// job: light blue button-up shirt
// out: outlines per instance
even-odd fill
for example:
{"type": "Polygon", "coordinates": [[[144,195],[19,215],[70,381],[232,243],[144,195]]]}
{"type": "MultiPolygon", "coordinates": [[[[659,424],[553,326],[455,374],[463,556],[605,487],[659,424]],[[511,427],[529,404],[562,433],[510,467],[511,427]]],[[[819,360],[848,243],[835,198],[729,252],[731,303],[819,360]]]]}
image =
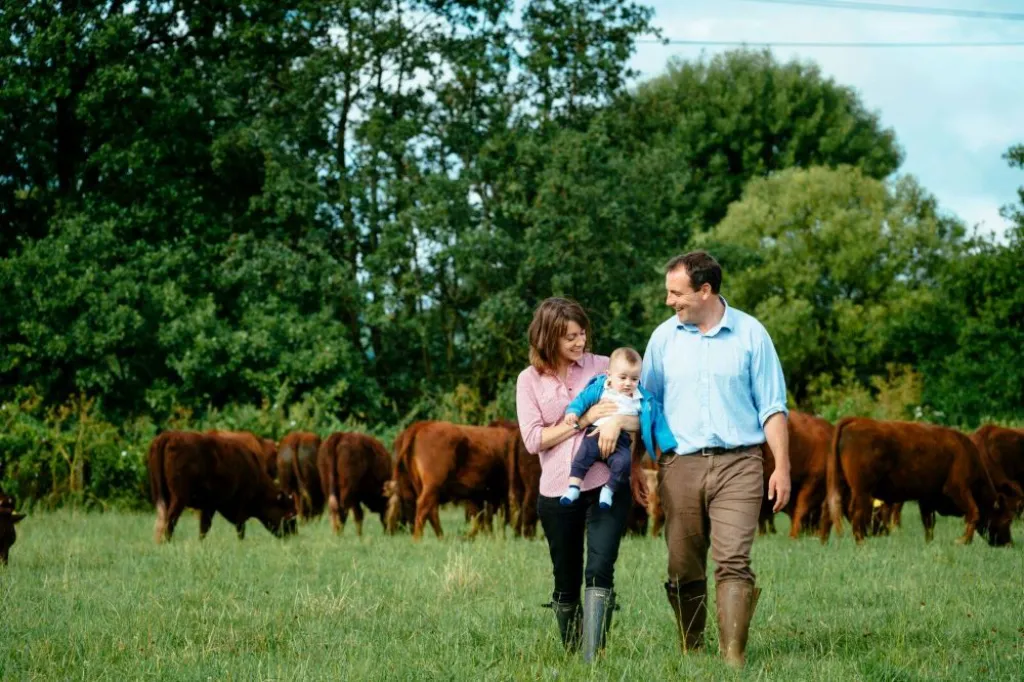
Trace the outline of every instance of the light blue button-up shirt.
{"type": "Polygon", "coordinates": [[[771,415],[781,412],[787,415],[785,382],[780,361],[770,337],[763,325],[753,317],[728,305],[723,297],[726,310],[720,323],[704,335],[695,325],[680,323],[676,315],[662,323],[652,334],[643,358],[641,385],[662,402],[669,426],[679,445],[678,454],[690,454],[707,447],[733,448],[765,443],[763,425],[771,415]]]}

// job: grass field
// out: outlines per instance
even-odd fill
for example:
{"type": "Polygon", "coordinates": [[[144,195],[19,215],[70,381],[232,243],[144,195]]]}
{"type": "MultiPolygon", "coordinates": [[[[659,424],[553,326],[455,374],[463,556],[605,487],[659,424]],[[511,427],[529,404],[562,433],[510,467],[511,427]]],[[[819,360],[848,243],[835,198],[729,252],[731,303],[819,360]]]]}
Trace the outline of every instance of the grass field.
{"type": "MultiPolygon", "coordinates": [[[[552,612],[541,608],[551,589],[546,543],[500,536],[467,541],[455,537],[466,528],[458,510],[447,510],[442,518],[450,537],[413,544],[408,536],[384,537],[376,518],[368,519],[366,537],[357,540],[351,523],[342,537],[333,537],[325,520],[301,528],[299,537],[279,542],[252,520],[245,541],[219,516],[205,542],[199,543],[196,518],[185,516],[172,545],[156,546],[152,540],[153,515],[62,513],[34,514],[21,523],[9,568],[0,570],[0,679],[335,680],[621,679],[626,680],[735,678],[713,655],[681,656],[663,590],[666,551],[662,539],[627,538],[616,571],[620,603],[606,656],[592,669],[565,655],[557,644],[552,612]]],[[[953,543],[962,526],[957,519],[940,518],[934,543],[925,545],[916,509],[905,510],[903,530],[857,548],[848,535],[824,548],[814,539],[788,540],[785,517],[779,516],[780,535],[757,540],[753,563],[764,591],[752,631],[744,679],[1024,680],[1024,523],[1015,525],[1016,547],[993,550],[980,540],[965,548],[953,543]]],[[[717,649],[715,627],[710,627],[710,646],[717,649]]]]}

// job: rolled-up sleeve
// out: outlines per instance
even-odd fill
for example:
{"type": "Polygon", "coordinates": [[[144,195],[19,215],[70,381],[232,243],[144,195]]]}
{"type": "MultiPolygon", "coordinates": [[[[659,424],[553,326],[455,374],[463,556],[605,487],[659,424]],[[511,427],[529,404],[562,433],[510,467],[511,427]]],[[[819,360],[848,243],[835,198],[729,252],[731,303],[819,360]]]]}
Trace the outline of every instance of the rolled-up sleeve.
{"type": "Polygon", "coordinates": [[[539,453],[544,425],[539,405],[537,399],[537,391],[536,374],[528,369],[522,372],[517,379],[516,396],[517,418],[522,437],[527,451],[535,455],[539,453]]]}
{"type": "Polygon", "coordinates": [[[763,427],[768,418],[777,413],[788,414],[785,380],[781,363],[769,333],[761,326],[757,331],[752,346],[751,371],[751,389],[759,420],[763,427]]]}

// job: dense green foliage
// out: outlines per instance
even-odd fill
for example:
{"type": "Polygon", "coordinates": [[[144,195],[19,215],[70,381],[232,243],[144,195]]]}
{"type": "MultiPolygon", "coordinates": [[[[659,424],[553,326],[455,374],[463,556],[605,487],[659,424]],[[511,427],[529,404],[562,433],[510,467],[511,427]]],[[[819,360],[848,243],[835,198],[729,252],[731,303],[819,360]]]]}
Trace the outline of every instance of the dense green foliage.
{"type": "Polygon", "coordinates": [[[341,538],[334,538],[326,521],[300,528],[299,535],[281,543],[254,521],[240,543],[228,522],[216,517],[210,535],[200,544],[194,516],[184,516],[171,545],[156,546],[152,540],[153,514],[39,513],[21,522],[0,593],[0,676],[4,679],[72,679],[421,680],[749,679],[820,680],[1019,680],[1023,669],[1020,636],[1022,546],[994,550],[979,540],[967,547],[954,544],[963,521],[940,516],[934,542],[925,544],[916,508],[907,506],[903,530],[856,547],[848,535],[823,547],[814,537],[791,541],[781,518],[780,534],[756,539],[751,563],[763,591],[751,629],[747,667],[742,677],[729,672],[717,655],[717,629],[712,616],[708,625],[709,653],[682,657],[673,636],[674,622],[664,594],[666,551],[663,539],[626,537],[618,557],[615,580],[619,603],[606,652],[593,670],[561,652],[551,611],[539,607],[550,598],[551,572],[545,543],[498,536],[462,542],[462,510],[445,510],[442,522],[450,537],[413,544],[408,536],[385,537],[376,518],[367,518],[363,539],[357,539],[350,524],[341,538]]]}
{"type": "MultiPolygon", "coordinates": [[[[6,408],[0,440],[0,480],[28,498],[55,500],[70,492],[101,500],[141,496],[141,453],[152,432],[173,425],[238,425],[278,437],[294,424],[319,431],[354,423],[385,437],[412,418],[447,415],[471,421],[511,413],[511,383],[526,362],[525,331],[534,304],[553,293],[578,297],[591,312],[599,352],[626,343],[640,348],[665,314],[660,263],[697,242],[712,247],[726,265],[725,295],[763,318],[778,343],[795,400],[831,414],[860,409],[878,395],[901,396],[895,409],[970,427],[983,418],[1018,419],[1024,401],[1022,260],[1024,212],[1006,209],[1018,226],[1005,243],[971,237],[910,178],[891,180],[903,156],[894,137],[848,88],[825,78],[813,64],[777,62],[769,53],[740,50],[709,59],[671,63],[663,75],[633,87],[627,63],[637,37],[651,31],[651,10],[630,0],[338,0],[296,3],[142,2],[4,3],[0,20],[0,398],[6,408]],[[76,439],[81,428],[97,441],[87,448],[76,439]]],[[[1020,167],[1024,150],[1016,146],[1006,158],[1020,167]]]]}

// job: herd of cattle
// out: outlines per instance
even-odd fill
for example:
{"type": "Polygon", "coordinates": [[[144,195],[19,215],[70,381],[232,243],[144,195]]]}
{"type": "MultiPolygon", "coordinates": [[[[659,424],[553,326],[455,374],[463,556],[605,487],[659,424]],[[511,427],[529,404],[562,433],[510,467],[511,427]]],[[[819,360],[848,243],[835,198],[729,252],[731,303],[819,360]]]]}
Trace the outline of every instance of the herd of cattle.
{"type": "MultiPolygon", "coordinates": [[[[388,534],[407,526],[418,540],[428,522],[438,537],[442,535],[439,507],[446,503],[464,503],[472,536],[482,528],[493,530],[494,515],[511,524],[515,535],[535,536],[540,469],[538,458],[527,453],[516,423],[502,420],[483,427],[436,421],[419,421],[404,430],[395,438],[393,458],[377,439],[358,433],[335,433],[322,441],[315,433],[291,433],[277,445],[248,433],[217,432],[199,433],[170,432],[159,435],[150,449],[148,466],[157,513],[156,540],[168,539],[186,506],[200,510],[200,534],[205,534],[216,510],[243,531],[246,518],[256,517],[275,534],[294,532],[296,516],[309,520],[328,509],[334,531],[340,533],[350,510],[361,534],[364,508],[379,514],[388,534]]],[[[791,517],[791,536],[817,531],[823,541],[848,518],[858,543],[868,534],[886,533],[899,519],[903,502],[917,501],[928,540],[932,537],[936,513],[963,517],[966,525],[961,542],[970,542],[977,529],[994,545],[1009,544],[1011,523],[1024,507],[1024,431],[986,425],[969,436],[953,429],[928,424],[849,418],[836,424],[794,411],[789,421],[792,498],[784,511],[791,517]]],[[[665,520],[656,496],[656,463],[644,458],[651,496],[647,508],[633,507],[629,523],[630,531],[645,534],[650,523],[656,536],[665,520]]],[[[766,497],[762,505],[761,532],[775,532],[771,505],[766,497]]],[[[774,471],[774,455],[764,446],[765,481],[774,471]]]]}
{"type": "MultiPolygon", "coordinates": [[[[516,423],[499,420],[487,426],[471,426],[420,420],[396,436],[393,457],[379,440],[364,434],[337,431],[325,439],[309,432],[293,432],[277,443],[245,431],[163,432],[150,445],[147,462],[152,497],[157,513],[155,540],[169,540],[185,508],[198,509],[201,538],[209,531],[215,513],[221,513],[244,538],[246,520],[254,517],[278,537],[297,532],[297,518],[309,520],[328,510],[334,532],[341,533],[350,510],[361,535],[364,509],[379,514],[387,534],[408,526],[418,540],[428,522],[438,537],[442,535],[439,508],[444,503],[463,503],[472,536],[482,528],[492,531],[496,514],[519,536],[535,537],[540,469],[538,458],[527,453],[516,423]]],[[[847,418],[834,425],[817,417],[793,411],[789,420],[792,498],[784,510],[791,518],[790,536],[817,532],[823,541],[848,518],[858,543],[869,534],[885,534],[899,522],[903,502],[917,501],[928,541],[932,538],[936,513],[963,517],[966,525],[960,542],[969,543],[978,531],[995,547],[1011,543],[1011,522],[1024,511],[1024,431],[987,424],[968,436],[951,428],[919,423],[847,418]]],[[[658,535],[665,520],[656,493],[656,463],[643,459],[650,494],[646,509],[635,504],[628,523],[632,533],[658,535]]],[[[0,559],[6,564],[18,520],[13,498],[0,493],[0,559]]],[[[771,503],[763,499],[760,532],[775,532],[771,503]]],[[[776,466],[770,448],[763,447],[765,483],[776,466]]]]}

